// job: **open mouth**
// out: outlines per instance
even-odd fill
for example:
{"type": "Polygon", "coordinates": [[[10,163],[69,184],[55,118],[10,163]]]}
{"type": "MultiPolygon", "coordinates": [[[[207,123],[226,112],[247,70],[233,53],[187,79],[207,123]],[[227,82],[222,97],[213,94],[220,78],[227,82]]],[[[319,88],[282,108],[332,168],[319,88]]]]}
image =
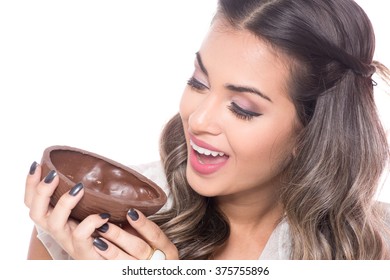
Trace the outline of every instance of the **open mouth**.
{"type": "Polygon", "coordinates": [[[200,164],[207,165],[217,165],[226,162],[226,160],[230,157],[224,153],[220,151],[215,151],[201,147],[197,145],[191,140],[190,139],[190,144],[195,153],[197,159],[200,164]]]}

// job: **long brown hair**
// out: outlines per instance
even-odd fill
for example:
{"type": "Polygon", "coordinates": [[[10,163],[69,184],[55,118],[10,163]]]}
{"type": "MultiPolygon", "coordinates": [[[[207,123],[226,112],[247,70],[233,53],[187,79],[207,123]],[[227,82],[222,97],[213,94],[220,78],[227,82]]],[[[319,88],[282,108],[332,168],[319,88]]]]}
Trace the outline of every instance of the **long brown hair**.
{"type": "MultiPolygon", "coordinates": [[[[280,198],[285,210],[286,219],[289,224],[292,246],[291,259],[390,259],[389,249],[385,237],[387,233],[383,220],[384,213],[375,199],[378,183],[389,156],[389,147],[374,104],[372,74],[376,71],[388,80],[390,72],[381,63],[373,61],[375,42],[373,29],[365,12],[352,0],[220,0],[216,17],[223,18],[233,29],[248,30],[289,57],[291,77],[289,84],[289,93],[296,108],[299,121],[302,125],[292,159],[285,172],[280,198]]],[[[187,150],[180,116],[176,115],[166,126],[161,136],[161,155],[173,199],[173,207],[168,212],[155,216],[154,220],[158,223],[179,249],[180,257],[184,259],[207,259],[229,237],[229,226],[224,216],[213,203],[213,199],[200,196],[191,189],[185,177],[187,150]]]]}

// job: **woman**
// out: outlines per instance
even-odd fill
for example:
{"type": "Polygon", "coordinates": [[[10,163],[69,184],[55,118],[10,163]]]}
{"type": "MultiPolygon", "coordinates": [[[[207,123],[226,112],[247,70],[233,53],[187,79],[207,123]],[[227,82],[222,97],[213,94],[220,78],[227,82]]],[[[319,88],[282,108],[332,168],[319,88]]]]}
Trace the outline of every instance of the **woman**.
{"type": "MultiPolygon", "coordinates": [[[[30,215],[40,231],[54,239],[59,248],[63,248],[68,256],[77,259],[145,259],[159,257],[170,259],[390,259],[389,219],[385,207],[374,200],[379,178],[388,159],[389,150],[384,132],[377,115],[373,97],[373,81],[370,77],[376,72],[388,80],[390,72],[378,62],[373,61],[374,35],[371,24],[363,10],[352,0],[306,0],[250,1],[220,0],[218,10],[208,33],[195,58],[195,69],[182,96],[179,113],[166,126],[161,137],[161,155],[171,198],[171,207],[148,219],[135,209],[129,209],[128,218],[131,229],[122,229],[110,223],[107,213],[91,215],[79,224],[68,219],[70,211],[82,197],[83,189],[79,186],[63,196],[60,203],[52,209],[48,206],[49,198],[58,183],[55,172],[50,173],[39,183],[41,167],[33,163],[26,185],[26,203],[30,208],[30,215]],[[101,238],[90,237],[96,228],[101,232],[101,238]]],[[[46,258],[48,251],[33,234],[29,258],[46,258]]]]}

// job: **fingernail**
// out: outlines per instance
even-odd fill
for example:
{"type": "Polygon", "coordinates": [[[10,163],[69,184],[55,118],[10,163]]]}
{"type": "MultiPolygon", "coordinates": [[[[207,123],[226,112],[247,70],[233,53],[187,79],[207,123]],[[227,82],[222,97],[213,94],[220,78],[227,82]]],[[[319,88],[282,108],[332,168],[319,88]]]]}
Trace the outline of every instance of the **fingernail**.
{"type": "Polygon", "coordinates": [[[51,170],[47,175],[44,180],[44,182],[48,184],[52,182],[57,174],[55,170],[51,170]]]}
{"type": "Polygon", "coordinates": [[[80,182],[79,184],[78,182],[75,186],[70,189],[69,194],[72,196],[76,196],[83,188],[84,187],[82,183],[80,182]]]}
{"type": "Polygon", "coordinates": [[[107,250],[108,246],[108,244],[98,237],[95,237],[93,241],[93,245],[97,247],[98,249],[103,251],[107,250]]]}
{"type": "Polygon", "coordinates": [[[112,216],[108,213],[102,213],[98,215],[103,219],[106,219],[111,217],[112,216]]]}
{"type": "Polygon", "coordinates": [[[131,220],[135,221],[138,220],[139,216],[139,215],[133,208],[129,210],[127,214],[128,214],[128,215],[131,219],[131,220]]]}
{"type": "Polygon", "coordinates": [[[100,227],[95,230],[99,230],[97,231],[104,233],[108,231],[109,227],[110,226],[106,223],[104,224],[100,227]]]}
{"type": "Polygon", "coordinates": [[[31,165],[29,170],[29,174],[32,175],[34,174],[38,165],[38,164],[35,160],[31,165]]]}

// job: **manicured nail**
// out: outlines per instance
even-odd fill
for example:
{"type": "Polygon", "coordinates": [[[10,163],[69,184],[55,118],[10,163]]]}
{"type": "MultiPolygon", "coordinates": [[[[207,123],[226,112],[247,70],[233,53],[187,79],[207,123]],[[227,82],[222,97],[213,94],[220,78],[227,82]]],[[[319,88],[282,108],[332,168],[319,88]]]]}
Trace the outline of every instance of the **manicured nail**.
{"type": "Polygon", "coordinates": [[[47,175],[44,180],[44,182],[48,184],[52,182],[57,174],[55,170],[51,170],[47,175]]]}
{"type": "Polygon", "coordinates": [[[106,223],[101,226],[102,227],[97,228],[98,231],[104,233],[108,231],[109,227],[110,226],[106,223]]]}
{"type": "Polygon", "coordinates": [[[133,208],[129,210],[127,214],[128,214],[128,215],[131,219],[131,220],[135,221],[138,220],[139,216],[139,215],[133,208]]]}
{"type": "Polygon", "coordinates": [[[79,184],[78,182],[75,186],[70,189],[69,194],[72,196],[76,196],[83,188],[84,187],[82,183],[80,182],[79,184]]]}
{"type": "Polygon", "coordinates": [[[108,246],[108,244],[98,237],[95,237],[93,241],[93,245],[97,247],[98,249],[103,251],[107,250],[108,246]]]}
{"type": "Polygon", "coordinates": [[[38,164],[35,160],[31,165],[29,170],[29,174],[32,175],[34,174],[38,165],[38,164]]]}
{"type": "Polygon", "coordinates": [[[112,216],[108,213],[102,213],[98,215],[103,219],[107,219],[111,217],[112,216]]]}

